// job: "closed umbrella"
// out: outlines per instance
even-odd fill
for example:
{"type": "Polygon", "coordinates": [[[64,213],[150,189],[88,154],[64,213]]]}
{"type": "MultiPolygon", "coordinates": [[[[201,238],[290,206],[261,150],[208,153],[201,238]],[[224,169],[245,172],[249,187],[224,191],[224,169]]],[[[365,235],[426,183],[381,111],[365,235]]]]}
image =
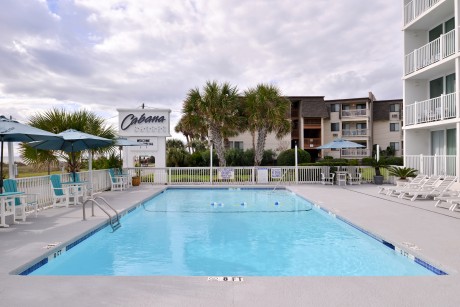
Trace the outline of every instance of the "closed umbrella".
{"type": "Polygon", "coordinates": [[[2,192],[3,184],[3,146],[4,142],[28,142],[44,140],[45,141],[58,140],[63,138],[60,136],[28,125],[22,124],[14,120],[9,119],[2,115],[0,118],[0,139],[1,143],[0,164],[0,193],[2,192]]]}
{"type": "MultiPolygon", "coordinates": [[[[86,133],[72,129],[69,129],[58,134],[63,139],[51,140],[47,140],[29,143],[27,144],[33,148],[45,150],[60,150],[72,153],[72,159],[75,163],[75,157],[74,153],[84,150],[90,149],[94,149],[108,146],[113,145],[113,140],[104,138],[86,133]]],[[[89,162],[90,180],[90,186],[92,192],[92,166],[89,162]]],[[[75,181],[75,170],[73,174],[75,181]]],[[[90,154],[90,160],[92,157],[90,154]]]]}

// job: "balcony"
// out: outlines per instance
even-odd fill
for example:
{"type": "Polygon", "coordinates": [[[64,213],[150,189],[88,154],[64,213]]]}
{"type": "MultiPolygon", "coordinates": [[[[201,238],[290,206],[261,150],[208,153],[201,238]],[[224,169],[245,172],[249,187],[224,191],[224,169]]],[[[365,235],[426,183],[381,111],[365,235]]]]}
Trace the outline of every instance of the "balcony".
{"type": "Polygon", "coordinates": [[[452,30],[420,48],[416,49],[412,52],[405,56],[405,76],[430,65],[450,56],[456,52],[455,47],[455,30],[452,30]]]}
{"type": "Polygon", "coordinates": [[[421,15],[432,7],[437,3],[441,1],[442,0],[414,0],[405,5],[404,10],[404,25],[406,25],[421,15]]]}
{"type": "Polygon", "coordinates": [[[342,118],[346,118],[365,117],[368,115],[368,109],[353,109],[349,110],[342,110],[341,113],[342,118]]]}
{"type": "Polygon", "coordinates": [[[444,95],[431,99],[414,103],[405,107],[405,126],[439,121],[456,117],[456,93],[452,93],[450,94],[444,95]]]}
{"type": "Polygon", "coordinates": [[[350,129],[346,130],[342,130],[342,136],[345,137],[355,137],[364,136],[368,136],[368,129],[350,129]]]}
{"type": "Polygon", "coordinates": [[[341,149],[341,157],[343,158],[347,157],[348,158],[359,158],[366,157],[370,156],[370,150],[368,149],[363,148],[361,149],[357,148],[355,149],[341,149]]]}

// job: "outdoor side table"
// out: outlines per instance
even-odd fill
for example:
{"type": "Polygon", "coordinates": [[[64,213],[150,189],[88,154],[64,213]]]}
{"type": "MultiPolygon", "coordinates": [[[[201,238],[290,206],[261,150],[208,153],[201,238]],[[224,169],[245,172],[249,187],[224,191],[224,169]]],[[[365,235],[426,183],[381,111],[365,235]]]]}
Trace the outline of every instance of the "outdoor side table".
{"type": "Polygon", "coordinates": [[[337,185],[341,186],[342,185],[346,185],[347,177],[347,172],[343,171],[338,171],[336,172],[337,176],[337,185]]]}

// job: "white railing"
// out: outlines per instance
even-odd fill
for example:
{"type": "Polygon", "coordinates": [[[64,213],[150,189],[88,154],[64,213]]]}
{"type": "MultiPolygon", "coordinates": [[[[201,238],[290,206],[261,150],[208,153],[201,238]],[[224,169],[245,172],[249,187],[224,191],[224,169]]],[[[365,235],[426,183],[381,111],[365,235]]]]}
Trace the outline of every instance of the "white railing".
{"type": "Polygon", "coordinates": [[[456,117],[456,93],[451,93],[446,95],[442,95],[438,97],[427,100],[414,103],[405,107],[405,125],[407,126],[417,124],[437,121],[456,117]]]}
{"type": "Polygon", "coordinates": [[[405,75],[407,75],[441,60],[450,56],[455,53],[455,30],[451,30],[451,31],[447,33],[442,35],[438,38],[419,48],[410,53],[405,56],[405,75]]]}
{"type": "MultiPolygon", "coordinates": [[[[310,166],[288,167],[284,166],[282,167],[213,167],[211,177],[210,167],[155,168],[148,167],[130,168],[123,170],[130,176],[139,175],[141,179],[141,183],[145,183],[158,185],[185,185],[189,184],[198,185],[270,185],[275,186],[281,184],[290,184],[321,183],[321,173],[327,173],[339,170],[353,173],[357,171],[361,172],[363,182],[372,182],[375,174],[374,168],[367,166],[310,166]]],[[[43,209],[50,206],[53,201],[53,196],[50,183],[49,176],[36,176],[38,177],[17,178],[18,190],[23,192],[37,194],[39,209],[43,209]]],[[[97,170],[93,172],[93,192],[110,190],[110,177],[107,170],[97,170]]],[[[80,172],[80,180],[85,181],[89,181],[89,172],[80,172]]],[[[381,169],[385,178],[385,182],[393,182],[393,178],[387,174],[385,169],[381,169]]],[[[70,174],[60,174],[62,182],[70,180],[70,174]]]]}
{"type": "MultiPolygon", "coordinates": [[[[37,177],[16,178],[18,190],[26,193],[27,194],[36,194],[39,209],[42,209],[52,204],[53,200],[53,193],[50,182],[49,176],[35,176],[37,177]]],[[[107,170],[93,170],[92,183],[93,181],[93,191],[96,192],[110,189],[110,178],[107,170]]],[[[86,172],[80,172],[80,180],[89,182],[89,172],[85,171],[86,172]]],[[[62,182],[70,181],[71,174],[66,173],[64,174],[60,174],[62,182]]]]}
{"type": "Polygon", "coordinates": [[[341,149],[341,156],[344,157],[365,157],[370,156],[370,151],[367,149],[353,148],[349,148],[351,149],[341,149]]]}
{"type": "Polygon", "coordinates": [[[368,134],[368,129],[351,129],[347,130],[342,130],[342,136],[367,136],[368,134]]]}
{"type": "Polygon", "coordinates": [[[459,176],[456,173],[456,155],[406,155],[404,158],[406,167],[410,167],[418,170],[419,173],[431,176],[432,175],[448,175],[459,176]]]}
{"type": "Polygon", "coordinates": [[[360,117],[367,116],[367,109],[355,109],[353,110],[342,110],[341,113],[342,117],[360,117]]]}
{"type": "MultiPolygon", "coordinates": [[[[126,169],[131,174],[137,173],[140,174],[142,183],[176,185],[258,185],[256,184],[270,185],[304,183],[321,183],[321,173],[329,173],[331,166],[299,166],[296,173],[296,167],[290,167],[284,166],[282,167],[213,167],[211,176],[211,167],[188,167],[166,168],[151,168],[147,167],[126,169]]],[[[359,166],[365,181],[372,182],[375,172],[372,167],[364,166],[359,166]]],[[[358,168],[355,166],[338,166],[334,169],[348,170],[358,168]]],[[[392,182],[393,179],[386,175],[387,182],[392,182]]]]}
{"type": "Polygon", "coordinates": [[[418,17],[433,6],[441,0],[414,0],[405,5],[404,10],[404,25],[406,25],[410,22],[418,17]]]}

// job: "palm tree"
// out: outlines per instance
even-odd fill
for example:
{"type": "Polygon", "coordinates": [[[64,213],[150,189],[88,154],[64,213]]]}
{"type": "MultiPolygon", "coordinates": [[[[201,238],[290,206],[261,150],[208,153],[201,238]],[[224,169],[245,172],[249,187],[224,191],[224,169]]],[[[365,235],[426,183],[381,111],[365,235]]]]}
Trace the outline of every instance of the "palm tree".
{"type": "Polygon", "coordinates": [[[280,138],[290,132],[290,122],[287,118],[290,104],[289,100],[283,97],[279,89],[275,85],[259,84],[255,88],[251,88],[245,91],[245,115],[247,119],[247,125],[246,129],[249,130],[253,137],[254,161],[254,165],[257,166],[261,164],[265,147],[265,143],[268,133],[275,132],[277,137],[280,138]],[[257,142],[255,140],[257,134],[257,142]]]}
{"type": "Polygon", "coordinates": [[[184,114],[175,127],[175,131],[178,133],[181,132],[186,138],[187,143],[186,146],[190,154],[194,152],[193,142],[199,140],[205,140],[207,135],[208,130],[204,121],[200,118],[191,116],[187,114],[184,114]]]}
{"type": "Polygon", "coordinates": [[[219,84],[215,81],[207,81],[201,92],[198,88],[189,90],[183,106],[183,111],[184,115],[190,123],[190,127],[194,127],[194,122],[199,130],[205,127],[211,140],[214,144],[219,161],[220,166],[226,166],[224,143],[224,139],[230,136],[236,135],[241,122],[240,109],[239,105],[241,101],[238,96],[238,91],[236,87],[232,87],[229,83],[225,83],[219,84]]]}
{"type": "MultiPolygon", "coordinates": [[[[28,124],[34,127],[55,133],[59,133],[69,129],[73,129],[105,138],[112,139],[115,137],[115,129],[110,126],[106,126],[104,119],[89,111],[85,110],[81,110],[74,112],[69,112],[63,109],[59,110],[53,107],[53,109],[31,117],[28,124]]],[[[68,164],[69,172],[78,171],[81,166],[81,152],[75,153],[68,153],[61,151],[57,151],[49,152],[32,149],[25,144],[21,144],[20,152],[23,159],[33,165],[40,166],[45,161],[55,162],[61,159],[65,160],[68,164]]],[[[114,151],[116,147],[107,147],[94,151],[98,153],[110,153],[114,151]]]]}

